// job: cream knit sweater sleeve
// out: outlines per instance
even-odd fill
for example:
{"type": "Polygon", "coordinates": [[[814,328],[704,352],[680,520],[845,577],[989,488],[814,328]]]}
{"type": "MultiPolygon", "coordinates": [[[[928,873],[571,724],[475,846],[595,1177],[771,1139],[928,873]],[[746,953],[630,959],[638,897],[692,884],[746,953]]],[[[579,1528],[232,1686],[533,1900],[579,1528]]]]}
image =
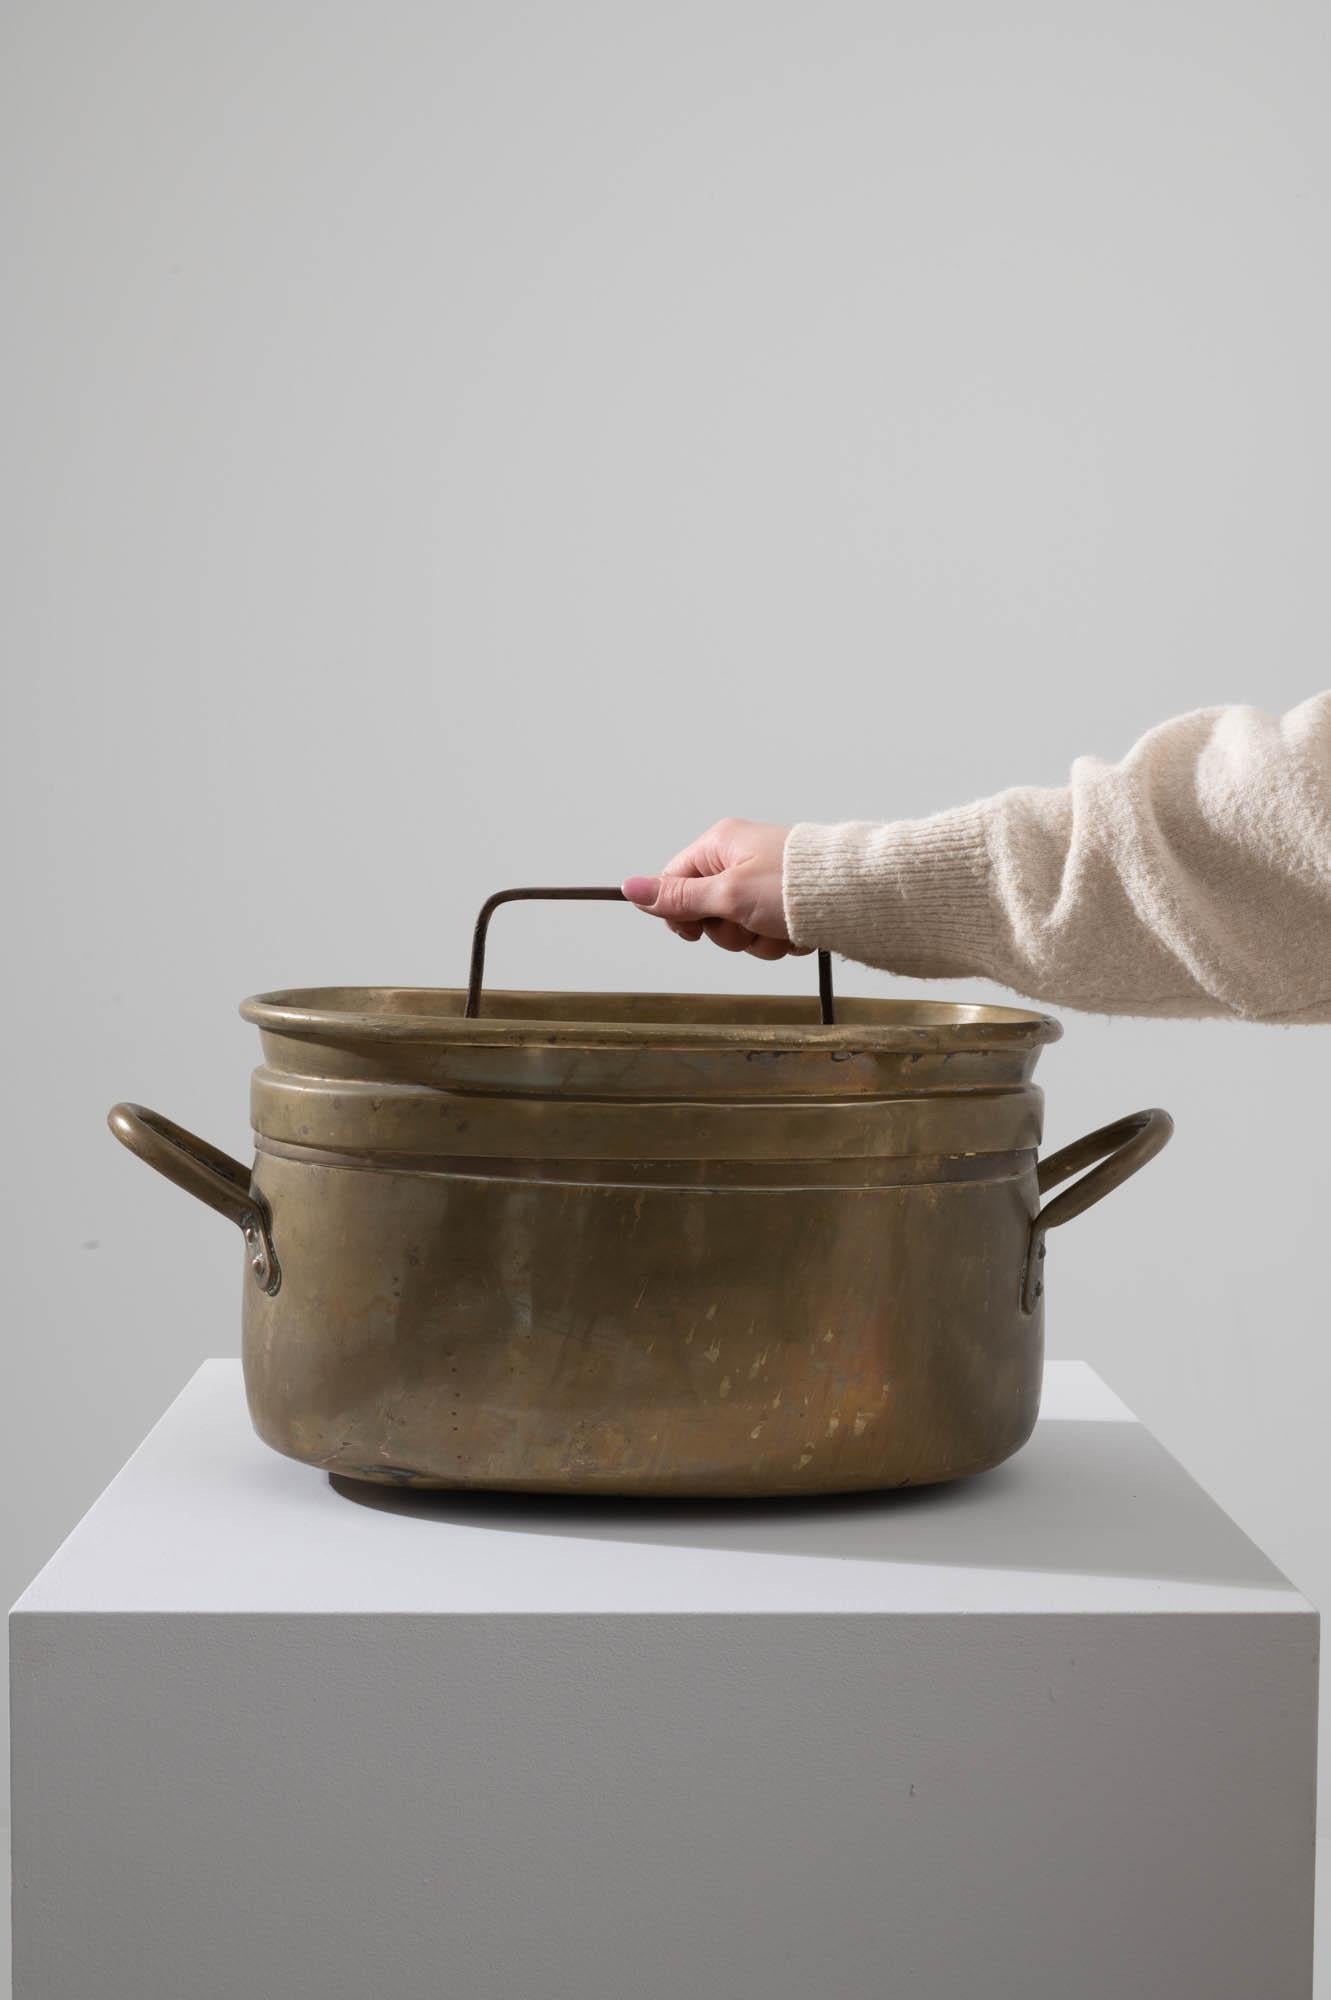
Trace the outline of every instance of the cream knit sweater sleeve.
{"type": "Polygon", "coordinates": [[[1064,789],[1019,788],[921,820],[795,825],[786,843],[783,886],[787,924],[793,942],[827,948],[894,973],[922,977],[984,976],[1048,1003],[1108,1013],[1234,1017],[1272,1021],[1331,1021],[1331,691],[1275,719],[1246,706],[1188,713],[1149,731],[1117,765],[1082,757],[1064,789]]]}

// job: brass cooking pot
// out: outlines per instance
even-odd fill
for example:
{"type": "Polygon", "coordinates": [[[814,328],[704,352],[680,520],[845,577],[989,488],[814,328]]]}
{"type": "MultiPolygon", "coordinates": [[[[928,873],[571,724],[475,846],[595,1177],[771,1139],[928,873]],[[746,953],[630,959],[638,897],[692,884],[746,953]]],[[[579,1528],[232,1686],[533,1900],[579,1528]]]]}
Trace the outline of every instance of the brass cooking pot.
{"type": "Polygon", "coordinates": [[[1041,1048],[1062,1033],[1047,1015],[989,1005],[837,998],[823,957],[820,1006],[802,998],[506,991],[479,993],[489,911],[518,892],[502,892],[481,913],[470,989],[332,988],[266,993],[241,1006],[263,1041],[250,1099],[258,1155],[251,1170],[141,1106],[117,1105],[109,1123],[130,1150],[241,1226],[247,1248],[242,1358],[254,1427],[276,1450],[350,1478],[399,1484],[615,1494],[753,1496],[882,1488],[952,1479],[998,1465],[1031,1435],[1041,1391],[1045,1235],[1114,1189],[1165,1145],[1173,1123],[1161,1109],[1130,1115],[1037,1163],[1044,1094],[1030,1079],[1041,1048]],[[1040,1196],[1086,1167],[1092,1169],[1042,1208],[1040,1196]]]}

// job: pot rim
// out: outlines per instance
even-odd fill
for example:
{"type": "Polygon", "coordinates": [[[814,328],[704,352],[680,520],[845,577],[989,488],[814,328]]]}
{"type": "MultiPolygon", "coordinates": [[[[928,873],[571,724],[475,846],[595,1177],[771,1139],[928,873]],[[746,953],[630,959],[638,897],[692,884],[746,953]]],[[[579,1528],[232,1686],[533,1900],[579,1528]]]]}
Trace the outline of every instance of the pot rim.
{"type": "Polygon", "coordinates": [[[1044,1013],[981,1002],[837,996],[838,1024],[824,1026],[816,1017],[817,1001],[798,995],[778,995],[486,989],[484,1014],[464,1019],[462,988],[329,986],[279,989],[251,996],[240,1004],[240,1016],[267,1033],[310,1040],[498,1048],[596,1048],[893,1053],[1029,1050],[1061,1038],[1062,1024],[1044,1013]]]}

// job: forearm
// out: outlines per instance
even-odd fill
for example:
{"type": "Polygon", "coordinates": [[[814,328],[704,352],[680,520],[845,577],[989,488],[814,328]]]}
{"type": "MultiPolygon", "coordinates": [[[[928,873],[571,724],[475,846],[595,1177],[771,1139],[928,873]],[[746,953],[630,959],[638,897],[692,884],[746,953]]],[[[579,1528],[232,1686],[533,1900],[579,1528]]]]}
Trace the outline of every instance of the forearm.
{"type": "Polygon", "coordinates": [[[1016,789],[924,820],[795,826],[784,848],[783,891],[787,928],[796,944],[823,946],[892,972],[921,977],[984,976],[1050,1003],[1109,1013],[1331,1021],[1331,694],[1323,694],[1276,720],[1249,708],[1212,709],[1182,716],[1146,734],[1119,764],[1079,759],[1065,789],[1016,789]]]}

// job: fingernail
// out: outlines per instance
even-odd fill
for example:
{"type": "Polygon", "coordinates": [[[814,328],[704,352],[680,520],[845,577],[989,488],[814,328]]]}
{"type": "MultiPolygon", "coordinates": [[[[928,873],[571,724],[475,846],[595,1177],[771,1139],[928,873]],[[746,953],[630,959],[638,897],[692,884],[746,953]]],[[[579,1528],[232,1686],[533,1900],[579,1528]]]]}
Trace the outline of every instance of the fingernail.
{"type": "Polygon", "coordinates": [[[636,904],[651,904],[655,902],[659,891],[659,877],[632,876],[624,880],[621,885],[622,893],[627,900],[636,904]]]}

